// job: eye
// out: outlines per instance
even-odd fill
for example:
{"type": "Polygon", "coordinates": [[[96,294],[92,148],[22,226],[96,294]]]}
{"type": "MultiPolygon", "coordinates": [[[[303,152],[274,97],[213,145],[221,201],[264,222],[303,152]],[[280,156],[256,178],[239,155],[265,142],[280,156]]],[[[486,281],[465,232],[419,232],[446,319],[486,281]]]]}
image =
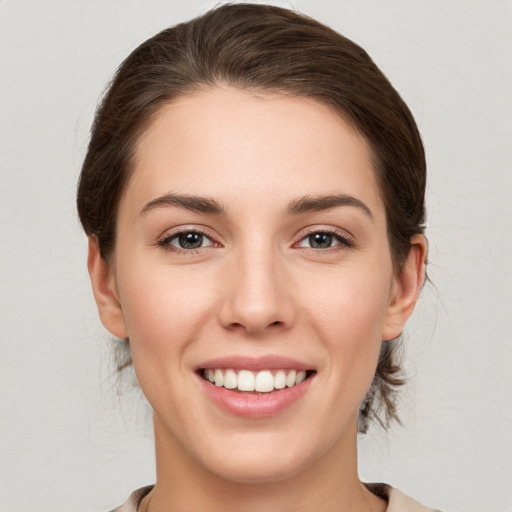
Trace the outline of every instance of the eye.
{"type": "Polygon", "coordinates": [[[208,236],[198,231],[190,230],[177,233],[166,237],[158,243],[159,245],[165,247],[170,248],[169,246],[178,250],[183,250],[187,251],[200,249],[201,248],[214,246],[216,245],[208,236]]]}
{"type": "Polygon", "coordinates": [[[348,247],[353,246],[350,241],[336,233],[327,231],[320,231],[318,232],[310,233],[299,242],[298,246],[301,247],[316,249],[329,249],[341,245],[348,247]]]}

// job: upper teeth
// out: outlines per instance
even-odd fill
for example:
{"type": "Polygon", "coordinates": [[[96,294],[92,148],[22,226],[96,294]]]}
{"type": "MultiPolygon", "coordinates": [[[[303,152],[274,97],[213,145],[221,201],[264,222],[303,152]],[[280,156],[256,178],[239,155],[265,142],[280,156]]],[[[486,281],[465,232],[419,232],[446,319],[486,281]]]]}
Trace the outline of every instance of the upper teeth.
{"type": "Polygon", "coordinates": [[[265,370],[254,372],[247,370],[219,369],[204,369],[204,377],[217,386],[229,389],[236,389],[243,391],[269,392],[275,389],[282,389],[286,387],[291,387],[304,381],[306,377],[306,371],[302,370],[279,370],[275,371],[265,370]]]}

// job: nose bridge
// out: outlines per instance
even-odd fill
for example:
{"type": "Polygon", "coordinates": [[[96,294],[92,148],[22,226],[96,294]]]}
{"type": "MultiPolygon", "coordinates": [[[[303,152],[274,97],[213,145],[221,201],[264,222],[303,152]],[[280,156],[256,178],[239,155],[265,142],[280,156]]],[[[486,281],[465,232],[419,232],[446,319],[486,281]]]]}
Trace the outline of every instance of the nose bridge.
{"type": "Polygon", "coordinates": [[[221,319],[225,326],[243,328],[250,334],[258,334],[271,327],[275,328],[288,326],[292,322],[293,312],[292,306],[287,298],[286,281],[282,256],[275,243],[267,237],[255,237],[241,244],[234,250],[232,262],[232,271],[229,285],[223,298],[221,319]]]}

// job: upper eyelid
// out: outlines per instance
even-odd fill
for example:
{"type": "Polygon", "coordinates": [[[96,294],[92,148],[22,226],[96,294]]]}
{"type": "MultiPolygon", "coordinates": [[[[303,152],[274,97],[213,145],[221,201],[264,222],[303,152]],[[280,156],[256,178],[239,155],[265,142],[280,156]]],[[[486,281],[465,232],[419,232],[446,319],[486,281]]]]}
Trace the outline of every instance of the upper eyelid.
{"type": "Polygon", "coordinates": [[[168,235],[163,237],[161,241],[173,240],[183,234],[192,233],[198,234],[206,238],[211,242],[214,244],[218,244],[217,243],[212,237],[205,233],[201,231],[195,230],[187,230],[183,231],[179,231],[168,235]]]}
{"type": "Polygon", "coordinates": [[[210,239],[214,242],[217,242],[217,237],[207,228],[205,226],[191,225],[189,226],[185,225],[183,226],[177,226],[173,228],[169,228],[156,237],[156,241],[161,241],[167,239],[173,238],[183,233],[198,233],[210,239]]]}
{"type": "MultiPolygon", "coordinates": [[[[326,234],[332,237],[332,239],[336,240],[337,244],[331,247],[333,248],[337,246],[337,245],[352,246],[353,242],[349,239],[346,237],[341,236],[335,233],[325,232],[320,232],[318,233],[326,234]]],[[[311,234],[304,237],[303,237],[295,244],[294,245],[302,247],[305,247],[301,245],[305,241],[310,238],[311,234]]],[[[314,235],[315,233],[316,232],[311,233],[314,235]]]]}
{"type": "MultiPolygon", "coordinates": [[[[296,245],[305,238],[316,233],[327,233],[352,243],[355,244],[355,237],[348,230],[330,225],[311,225],[302,228],[297,232],[293,239],[292,245],[296,245]]],[[[166,230],[155,239],[157,243],[172,239],[183,233],[196,232],[208,238],[215,244],[224,245],[220,240],[221,237],[205,226],[192,224],[173,227],[166,230]]]]}
{"type": "Polygon", "coordinates": [[[192,228],[168,230],[155,239],[155,245],[166,251],[172,252],[177,255],[187,255],[191,256],[200,252],[214,248],[222,247],[222,244],[219,243],[216,238],[210,235],[207,230],[200,229],[196,227],[192,228]],[[174,240],[180,235],[185,233],[196,233],[201,235],[208,239],[211,244],[204,247],[192,248],[188,249],[175,246],[172,242],[174,240]]]}
{"type": "Polygon", "coordinates": [[[300,229],[296,236],[297,239],[300,240],[312,234],[317,233],[327,233],[331,234],[336,235],[342,238],[346,238],[351,240],[355,240],[355,236],[351,232],[346,229],[341,228],[333,226],[325,225],[313,225],[300,229]]]}
{"type": "MultiPolygon", "coordinates": [[[[300,247],[300,244],[308,237],[316,233],[323,233],[331,235],[337,239],[342,248],[353,248],[357,247],[356,240],[352,234],[346,230],[332,226],[311,226],[305,231],[301,230],[294,241],[292,246],[306,250],[312,250],[318,253],[319,249],[304,247],[300,247]]],[[[339,250],[338,245],[320,250],[323,251],[339,250]]]]}

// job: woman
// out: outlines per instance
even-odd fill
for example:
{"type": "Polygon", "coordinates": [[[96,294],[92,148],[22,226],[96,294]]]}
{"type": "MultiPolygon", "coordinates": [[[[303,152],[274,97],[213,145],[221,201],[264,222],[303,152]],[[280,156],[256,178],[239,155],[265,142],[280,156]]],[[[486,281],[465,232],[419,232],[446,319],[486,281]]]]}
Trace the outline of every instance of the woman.
{"type": "Polygon", "coordinates": [[[384,484],[361,484],[357,472],[357,436],[373,419],[386,425],[396,417],[394,391],[402,382],[396,354],[398,339],[413,310],[424,279],[426,248],[424,229],[425,158],[420,137],[409,109],[362,48],[317,22],[279,7],[247,5],[224,5],[199,18],[164,31],[142,44],[122,63],[97,113],[78,189],[79,216],[89,239],[89,272],[101,320],[110,333],[128,342],[136,375],[153,411],[157,469],[156,485],[136,491],[118,511],[223,510],[422,511],[429,510],[384,484]]]}

